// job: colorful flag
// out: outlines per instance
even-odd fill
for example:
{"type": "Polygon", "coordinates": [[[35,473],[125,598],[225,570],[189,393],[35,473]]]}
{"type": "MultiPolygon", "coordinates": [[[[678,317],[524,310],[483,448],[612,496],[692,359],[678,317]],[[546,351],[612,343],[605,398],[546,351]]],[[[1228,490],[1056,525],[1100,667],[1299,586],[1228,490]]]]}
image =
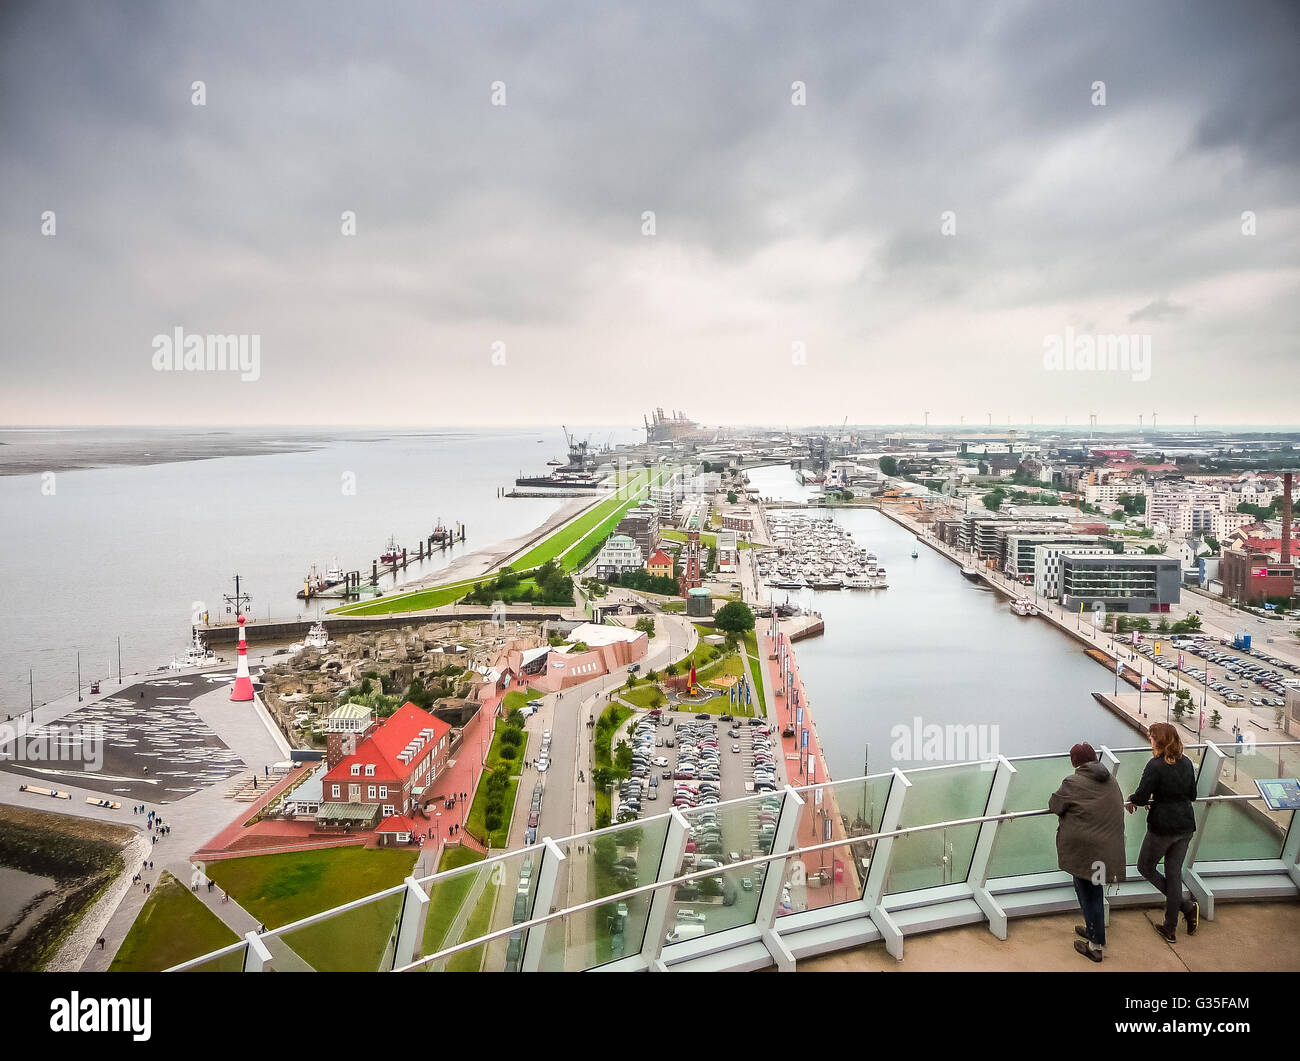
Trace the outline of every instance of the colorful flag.
{"type": "Polygon", "coordinates": [[[1144,691],[1147,686],[1147,678],[1144,674],[1141,679],[1140,687],[1140,691],[1144,691]]]}

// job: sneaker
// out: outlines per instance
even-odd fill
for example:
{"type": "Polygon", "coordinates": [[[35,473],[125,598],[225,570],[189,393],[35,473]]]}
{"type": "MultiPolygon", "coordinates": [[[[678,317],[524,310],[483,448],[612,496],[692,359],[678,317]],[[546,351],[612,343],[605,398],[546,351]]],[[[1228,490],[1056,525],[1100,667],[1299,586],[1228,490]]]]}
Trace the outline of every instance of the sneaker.
{"type": "Polygon", "coordinates": [[[1174,929],[1168,928],[1162,924],[1154,924],[1153,926],[1157,932],[1167,942],[1172,944],[1176,942],[1176,934],[1174,929]]]}
{"type": "Polygon", "coordinates": [[[1086,926],[1082,925],[1076,925],[1074,928],[1076,935],[1082,939],[1090,941],[1090,937],[1087,930],[1086,926]]]}
{"type": "Polygon", "coordinates": [[[1082,940],[1078,940],[1074,942],[1074,949],[1079,953],[1095,963],[1101,963],[1103,959],[1102,951],[1098,948],[1094,948],[1082,940]]]}
{"type": "Polygon", "coordinates": [[[1190,936],[1196,933],[1199,923],[1199,903],[1195,900],[1191,900],[1191,911],[1184,913],[1187,934],[1190,936]]]}

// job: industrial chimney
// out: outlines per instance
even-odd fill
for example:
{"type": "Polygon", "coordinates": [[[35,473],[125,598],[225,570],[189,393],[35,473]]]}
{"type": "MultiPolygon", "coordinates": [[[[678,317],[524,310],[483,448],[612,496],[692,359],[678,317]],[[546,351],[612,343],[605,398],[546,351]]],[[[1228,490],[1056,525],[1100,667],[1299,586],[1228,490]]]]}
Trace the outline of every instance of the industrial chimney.
{"type": "Polygon", "coordinates": [[[1283,474],[1283,494],[1280,561],[1282,565],[1290,564],[1291,554],[1291,539],[1292,505],[1291,497],[1293,473],[1289,471],[1283,474]]]}

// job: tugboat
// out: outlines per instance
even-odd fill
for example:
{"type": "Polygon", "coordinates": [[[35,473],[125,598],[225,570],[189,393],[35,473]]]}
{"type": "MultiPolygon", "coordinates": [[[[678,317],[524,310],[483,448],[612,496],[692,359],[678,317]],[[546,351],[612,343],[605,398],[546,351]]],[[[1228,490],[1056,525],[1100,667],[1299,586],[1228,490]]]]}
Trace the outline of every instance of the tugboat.
{"type": "Polygon", "coordinates": [[[440,545],[446,541],[448,533],[440,518],[433,531],[431,537],[433,544],[440,545]]]}
{"type": "Polygon", "coordinates": [[[914,539],[914,544],[913,548],[911,552],[911,557],[914,559],[918,558],[919,554],[917,546],[914,539]]]}
{"type": "Polygon", "coordinates": [[[385,551],[380,556],[380,561],[385,563],[394,562],[401,559],[401,549],[397,545],[395,541],[395,537],[391,537],[385,551]]]}

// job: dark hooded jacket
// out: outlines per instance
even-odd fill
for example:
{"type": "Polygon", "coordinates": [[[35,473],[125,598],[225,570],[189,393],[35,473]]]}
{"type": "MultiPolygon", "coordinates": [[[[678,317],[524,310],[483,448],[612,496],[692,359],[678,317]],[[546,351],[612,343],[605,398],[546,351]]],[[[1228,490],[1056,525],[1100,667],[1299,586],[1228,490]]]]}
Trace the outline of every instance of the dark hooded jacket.
{"type": "Polygon", "coordinates": [[[1059,817],[1056,841],[1059,868],[1073,876],[1102,883],[1117,883],[1125,880],[1126,868],[1124,833],[1124,798],[1117,782],[1101,764],[1095,761],[1081,765],[1064,779],[1058,791],[1050,797],[1048,809],[1059,817]]]}

